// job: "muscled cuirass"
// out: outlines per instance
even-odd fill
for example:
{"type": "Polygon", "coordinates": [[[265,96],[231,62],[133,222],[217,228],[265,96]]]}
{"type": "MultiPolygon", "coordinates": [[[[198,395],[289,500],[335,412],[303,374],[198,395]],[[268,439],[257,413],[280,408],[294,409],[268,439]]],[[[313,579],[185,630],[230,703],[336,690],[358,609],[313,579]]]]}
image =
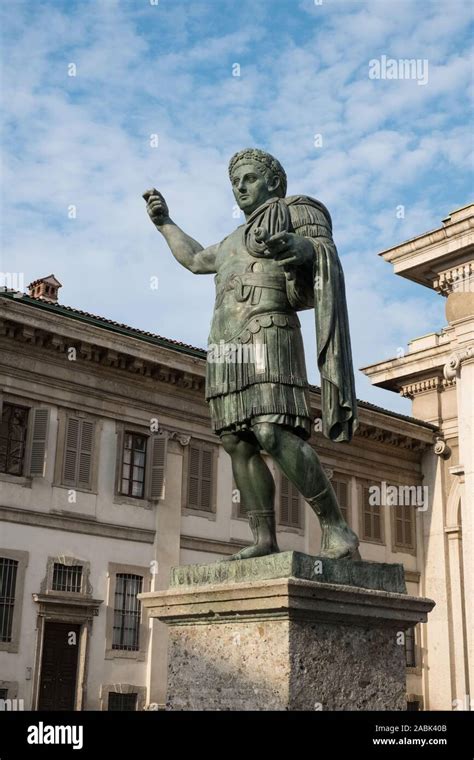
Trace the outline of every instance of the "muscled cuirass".
{"type": "Polygon", "coordinates": [[[216,301],[209,339],[206,385],[206,399],[239,391],[257,383],[276,383],[306,387],[307,380],[299,318],[289,300],[287,291],[288,283],[283,269],[271,258],[257,258],[249,253],[244,242],[243,225],[222,241],[216,255],[216,301]]]}
{"type": "MultiPolygon", "coordinates": [[[[292,316],[294,324],[299,325],[299,321],[287,298],[287,280],[283,269],[272,259],[257,259],[248,252],[244,242],[244,226],[241,226],[221,242],[216,258],[217,275],[215,276],[216,298],[213,318],[209,339],[209,343],[227,342],[242,336],[255,316],[267,314],[278,314],[292,316]]],[[[282,324],[286,324],[287,320],[283,316],[282,324]]]]}

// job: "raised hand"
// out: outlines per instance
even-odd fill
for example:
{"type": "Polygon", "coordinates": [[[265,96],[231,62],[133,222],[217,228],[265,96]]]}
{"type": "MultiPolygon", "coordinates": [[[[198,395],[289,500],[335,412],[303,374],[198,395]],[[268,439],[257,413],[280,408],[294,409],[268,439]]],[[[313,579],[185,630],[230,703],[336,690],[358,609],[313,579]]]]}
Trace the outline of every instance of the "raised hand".
{"type": "Polygon", "coordinates": [[[169,221],[169,210],[166,202],[162,194],[154,188],[145,192],[142,197],[144,198],[147,204],[146,208],[152,222],[158,227],[169,221]]]}

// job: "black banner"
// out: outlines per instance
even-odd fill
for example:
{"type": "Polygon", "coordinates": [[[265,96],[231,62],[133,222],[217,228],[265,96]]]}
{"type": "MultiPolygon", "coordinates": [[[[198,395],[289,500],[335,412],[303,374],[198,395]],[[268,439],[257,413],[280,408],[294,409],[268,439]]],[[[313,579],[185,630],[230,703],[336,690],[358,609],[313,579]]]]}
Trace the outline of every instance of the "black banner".
{"type": "Polygon", "coordinates": [[[138,753],[150,753],[159,756],[175,748],[177,753],[226,752],[231,748],[253,755],[260,747],[267,752],[290,744],[298,751],[310,752],[310,757],[314,758],[330,749],[335,758],[346,752],[377,757],[395,756],[402,752],[405,756],[425,758],[448,756],[461,760],[474,758],[474,724],[472,712],[261,712],[257,713],[247,712],[95,712],[0,712],[0,760],[16,760],[21,757],[92,757],[105,752],[112,758],[136,757],[138,753]]]}

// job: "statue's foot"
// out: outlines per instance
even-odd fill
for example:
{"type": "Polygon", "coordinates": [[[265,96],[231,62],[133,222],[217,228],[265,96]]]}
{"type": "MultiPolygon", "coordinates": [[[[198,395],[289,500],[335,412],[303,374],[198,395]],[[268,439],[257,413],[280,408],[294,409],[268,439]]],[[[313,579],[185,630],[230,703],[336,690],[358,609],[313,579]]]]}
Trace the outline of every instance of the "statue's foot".
{"type": "Polygon", "coordinates": [[[279,552],[276,536],[275,525],[275,514],[273,509],[269,510],[252,510],[248,511],[249,521],[255,543],[251,546],[244,548],[234,555],[226,558],[221,561],[230,561],[265,556],[279,552]]]}
{"type": "Polygon", "coordinates": [[[279,553],[279,549],[270,543],[263,542],[245,548],[234,554],[221,560],[222,562],[246,559],[257,557],[266,556],[272,554],[279,553]]]}
{"type": "Polygon", "coordinates": [[[321,550],[318,556],[326,558],[339,559],[346,558],[361,559],[358,548],[359,544],[359,540],[356,534],[345,524],[341,525],[336,525],[324,526],[321,544],[321,550]]]}

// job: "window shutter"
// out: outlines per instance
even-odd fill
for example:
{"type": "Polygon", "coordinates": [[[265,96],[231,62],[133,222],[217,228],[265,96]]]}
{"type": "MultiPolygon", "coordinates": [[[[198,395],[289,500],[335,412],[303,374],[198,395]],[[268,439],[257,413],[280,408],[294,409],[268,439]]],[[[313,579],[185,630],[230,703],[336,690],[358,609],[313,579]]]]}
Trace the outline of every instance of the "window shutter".
{"type": "Polygon", "coordinates": [[[191,445],[189,452],[188,475],[188,507],[192,509],[198,509],[206,511],[212,511],[213,476],[213,457],[214,455],[212,450],[191,445]]]}
{"type": "Polygon", "coordinates": [[[40,408],[36,408],[32,410],[33,412],[33,417],[29,464],[29,474],[32,476],[44,476],[47,439],[49,427],[49,409],[40,408]]]}
{"type": "Polygon", "coordinates": [[[74,486],[76,485],[76,476],[77,460],[79,448],[80,420],[69,416],[66,423],[66,430],[63,473],[63,484],[74,486]]]}
{"type": "Polygon", "coordinates": [[[382,536],[381,531],[381,521],[380,506],[373,506],[373,538],[380,540],[382,536]]]}
{"type": "Polygon", "coordinates": [[[83,420],[73,417],[67,417],[66,428],[63,473],[62,481],[64,485],[87,488],[91,487],[93,453],[95,430],[95,423],[88,420],[83,420]]]}
{"type": "Polygon", "coordinates": [[[281,474],[280,483],[280,523],[285,525],[289,525],[290,511],[289,483],[289,481],[285,475],[281,474]]]}
{"type": "Polygon", "coordinates": [[[413,507],[409,505],[404,507],[406,520],[405,523],[405,537],[404,535],[405,542],[408,547],[414,547],[415,543],[414,539],[415,529],[415,512],[413,507]]]}
{"type": "Polygon", "coordinates": [[[151,442],[151,470],[149,498],[154,499],[165,499],[165,479],[166,467],[167,445],[167,434],[153,436],[151,442]]]}
{"type": "Polygon", "coordinates": [[[403,517],[402,513],[403,507],[395,507],[395,513],[396,535],[396,542],[399,546],[404,544],[404,534],[403,517]]]}
{"type": "Polygon", "coordinates": [[[79,459],[77,482],[78,485],[89,489],[91,485],[92,469],[92,460],[94,437],[94,433],[95,423],[87,420],[81,420],[79,459]]]}
{"type": "Polygon", "coordinates": [[[290,513],[291,522],[290,524],[295,527],[300,527],[300,498],[296,488],[292,485],[291,492],[292,490],[291,503],[291,515],[290,513]]]}
{"type": "Polygon", "coordinates": [[[188,504],[190,508],[198,509],[200,505],[199,496],[199,483],[200,461],[200,449],[194,446],[190,446],[189,455],[188,478],[188,504]]]}
{"type": "Polygon", "coordinates": [[[213,459],[213,452],[203,448],[201,451],[201,509],[208,511],[212,511],[212,481],[213,459]]]}
{"type": "Polygon", "coordinates": [[[362,486],[363,502],[364,524],[364,537],[369,539],[373,537],[372,534],[372,518],[371,507],[369,503],[370,494],[367,486],[362,486]]]}
{"type": "Polygon", "coordinates": [[[348,520],[348,482],[343,480],[333,480],[332,483],[342,514],[347,523],[348,520]]]}
{"type": "Polygon", "coordinates": [[[414,523],[415,514],[413,508],[409,505],[400,505],[395,508],[395,543],[399,546],[410,548],[413,548],[413,544],[415,531],[415,521],[414,523]]]}
{"type": "Polygon", "coordinates": [[[339,503],[342,509],[347,510],[348,506],[348,485],[346,481],[338,481],[338,497],[339,503]]]}

